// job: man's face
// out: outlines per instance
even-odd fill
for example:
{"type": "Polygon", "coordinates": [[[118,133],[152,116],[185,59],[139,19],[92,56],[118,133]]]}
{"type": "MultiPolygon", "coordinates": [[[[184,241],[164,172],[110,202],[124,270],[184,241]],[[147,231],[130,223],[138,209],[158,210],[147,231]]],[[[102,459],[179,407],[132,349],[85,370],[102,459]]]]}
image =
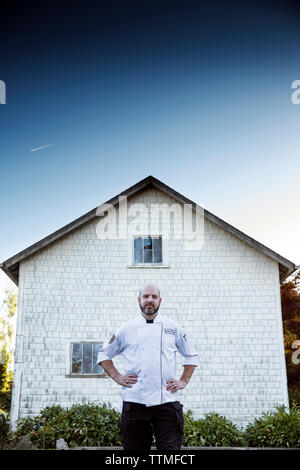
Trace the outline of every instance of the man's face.
{"type": "Polygon", "coordinates": [[[159,309],[161,301],[159,290],[157,287],[149,285],[144,287],[141,292],[141,297],[139,297],[139,304],[142,312],[149,317],[150,316],[155,316],[159,309]]]}

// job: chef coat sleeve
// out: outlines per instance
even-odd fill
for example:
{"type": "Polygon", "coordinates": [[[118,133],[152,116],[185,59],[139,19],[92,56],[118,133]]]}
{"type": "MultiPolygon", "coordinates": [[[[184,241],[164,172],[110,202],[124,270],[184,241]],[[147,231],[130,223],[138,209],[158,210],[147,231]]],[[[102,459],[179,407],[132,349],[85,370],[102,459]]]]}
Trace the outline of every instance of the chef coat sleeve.
{"type": "Polygon", "coordinates": [[[122,336],[120,329],[115,333],[117,334],[113,334],[109,341],[105,344],[101,350],[99,351],[97,359],[97,364],[100,364],[101,361],[108,360],[112,360],[115,356],[119,354],[123,351],[122,336]]]}
{"type": "Polygon", "coordinates": [[[191,365],[198,366],[198,354],[197,352],[191,344],[185,329],[179,326],[177,329],[176,336],[176,345],[178,350],[185,358],[183,365],[183,366],[187,365],[191,365]]]}

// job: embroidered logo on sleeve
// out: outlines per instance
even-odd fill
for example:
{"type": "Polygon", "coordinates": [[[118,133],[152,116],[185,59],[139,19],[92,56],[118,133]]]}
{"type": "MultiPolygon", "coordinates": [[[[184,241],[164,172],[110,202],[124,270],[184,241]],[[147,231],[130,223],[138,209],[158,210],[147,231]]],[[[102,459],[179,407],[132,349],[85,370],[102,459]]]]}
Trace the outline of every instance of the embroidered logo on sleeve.
{"type": "Polygon", "coordinates": [[[113,343],[115,339],[115,335],[114,335],[110,338],[109,343],[109,344],[113,343]]]}

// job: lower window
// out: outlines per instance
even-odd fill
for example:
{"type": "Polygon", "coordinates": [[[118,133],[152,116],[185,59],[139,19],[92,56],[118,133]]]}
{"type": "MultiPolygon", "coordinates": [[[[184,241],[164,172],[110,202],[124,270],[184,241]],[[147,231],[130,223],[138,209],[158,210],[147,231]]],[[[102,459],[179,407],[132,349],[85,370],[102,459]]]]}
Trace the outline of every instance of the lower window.
{"type": "Polygon", "coordinates": [[[103,343],[79,342],[81,343],[71,343],[71,375],[93,375],[106,374],[101,366],[97,364],[97,360],[98,352],[103,348],[103,343]]]}

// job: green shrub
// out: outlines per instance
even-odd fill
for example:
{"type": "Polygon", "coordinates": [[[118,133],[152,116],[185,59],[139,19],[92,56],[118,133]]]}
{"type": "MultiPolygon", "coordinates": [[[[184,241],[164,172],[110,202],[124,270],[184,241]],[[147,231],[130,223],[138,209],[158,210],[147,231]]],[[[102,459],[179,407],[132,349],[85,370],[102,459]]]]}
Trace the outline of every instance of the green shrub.
{"type": "MultiPolygon", "coordinates": [[[[100,406],[92,403],[74,405],[69,408],[63,408],[59,405],[44,408],[39,415],[32,418],[21,418],[17,423],[17,431],[8,434],[9,443],[18,442],[23,436],[29,436],[33,444],[39,449],[43,449],[43,418],[46,418],[45,435],[45,447],[49,449],[55,449],[57,440],[62,437],[71,448],[77,446],[121,446],[120,425],[121,414],[117,411],[109,408],[104,404],[100,406]]],[[[282,405],[272,412],[265,413],[259,418],[255,419],[254,423],[248,425],[245,431],[239,430],[231,421],[216,413],[207,413],[204,418],[195,420],[190,410],[184,414],[184,433],[183,446],[216,447],[300,447],[300,407],[293,406],[288,413],[282,405]]]]}
{"type": "Polygon", "coordinates": [[[34,445],[39,448],[43,448],[43,418],[46,418],[45,433],[45,448],[56,448],[56,440],[63,438],[70,447],[81,446],[108,446],[121,445],[120,428],[120,413],[113,409],[108,409],[104,403],[102,406],[91,403],[86,404],[76,404],[69,408],[63,408],[59,405],[47,407],[41,411],[39,415],[32,418],[21,418],[17,423],[17,429],[13,435],[14,440],[18,440],[25,435],[29,435],[34,445]]]}
{"type": "Polygon", "coordinates": [[[3,391],[6,389],[8,377],[8,356],[5,345],[4,348],[1,349],[0,354],[0,390],[3,391]]]}
{"type": "Polygon", "coordinates": [[[4,410],[0,409],[0,449],[2,449],[3,445],[8,433],[9,429],[9,422],[8,415],[4,410]]]}
{"type": "Polygon", "coordinates": [[[184,442],[183,443],[184,446],[226,447],[243,447],[247,445],[247,443],[242,432],[230,421],[224,417],[216,413],[209,413],[205,414],[205,418],[197,420],[193,420],[190,409],[185,416],[184,442]]]}
{"type": "Polygon", "coordinates": [[[0,409],[1,409],[8,413],[10,412],[11,402],[12,391],[11,388],[8,388],[4,391],[0,390],[0,409]]]}
{"type": "Polygon", "coordinates": [[[300,409],[294,405],[289,412],[286,411],[284,405],[277,407],[276,411],[265,413],[264,412],[260,418],[256,418],[253,424],[249,424],[246,429],[245,434],[250,447],[300,447],[300,409]]]}
{"type": "Polygon", "coordinates": [[[288,393],[289,391],[289,401],[290,407],[296,406],[300,407],[300,390],[299,388],[295,389],[289,388],[288,393]]]}

